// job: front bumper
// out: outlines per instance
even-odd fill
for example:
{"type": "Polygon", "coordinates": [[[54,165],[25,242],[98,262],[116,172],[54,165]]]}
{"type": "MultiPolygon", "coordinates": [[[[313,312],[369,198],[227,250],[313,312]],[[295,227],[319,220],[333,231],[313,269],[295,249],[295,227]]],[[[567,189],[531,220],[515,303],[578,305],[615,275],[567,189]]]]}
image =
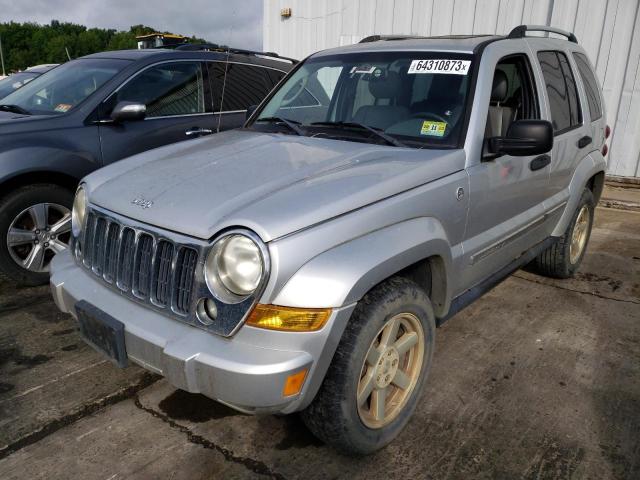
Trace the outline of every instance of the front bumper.
{"type": "Polygon", "coordinates": [[[51,266],[51,290],[58,308],[76,317],[75,304],[82,299],[123,323],[125,328],[125,343],[128,359],[151,371],[163,375],[175,387],[194,393],[200,393],[245,412],[252,413],[289,413],[306,407],[316,394],[332,358],[345,326],[355,305],[334,310],[330,319],[321,331],[300,333],[271,331],[247,326],[242,327],[233,338],[224,338],[186,324],[143,306],[106,287],[84,269],[76,265],[68,250],[54,257],[51,266]],[[286,377],[305,368],[310,369],[300,394],[285,398],[282,393],[286,377]]]}

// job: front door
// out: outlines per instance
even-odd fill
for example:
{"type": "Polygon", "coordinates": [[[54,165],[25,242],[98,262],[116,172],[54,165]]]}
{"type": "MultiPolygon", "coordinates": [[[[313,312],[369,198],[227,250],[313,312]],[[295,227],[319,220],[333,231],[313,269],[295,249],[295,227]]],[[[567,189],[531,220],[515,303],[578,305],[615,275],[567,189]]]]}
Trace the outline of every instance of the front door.
{"type": "Polygon", "coordinates": [[[103,161],[105,165],[129,156],[164,145],[216,132],[217,122],[213,113],[212,98],[206,77],[207,73],[199,61],[182,61],[164,63],[146,68],[124,84],[100,106],[100,137],[103,161]],[[120,100],[146,104],[146,119],[119,123],[108,123],[109,114],[120,100]]]}
{"type": "MultiPolygon", "coordinates": [[[[492,156],[484,150],[483,161],[469,168],[470,186],[470,205],[464,247],[464,266],[461,270],[463,289],[474,286],[518,257],[525,251],[544,239],[544,202],[548,189],[550,157],[546,156],[516,156],[506,155],[492,156]]],[[[485,138],[505,136],[511,122],[523,119],[540,119],[540,105],[529,55],[517,54],[502,58],[496,65],[485,134],[485,138]]]]}

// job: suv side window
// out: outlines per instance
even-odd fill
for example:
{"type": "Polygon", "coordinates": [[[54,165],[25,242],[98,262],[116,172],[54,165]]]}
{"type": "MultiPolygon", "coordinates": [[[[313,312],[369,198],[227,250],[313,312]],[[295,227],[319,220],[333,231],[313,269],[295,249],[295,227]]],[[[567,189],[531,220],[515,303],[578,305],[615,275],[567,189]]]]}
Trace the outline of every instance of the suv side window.
{"type": "Polygon", "coordinates": [[[486,138],[506,135],[507,129],[512,122],[525,119],[540,119],[537,93],[534,84],[531,66],[527,56],[523,54],[516,54],[501,59],[496,66],[494,74],[494,87],[497,82],[506,82],[506,84],[492,92],[491,96],[485,133],[486,138]]]}
{"type": "Polygon", "coordinates": [[[207,95],[204,87],[202,66],[200,62],[177,62],[158,65],[144,70],[121,88],[116,95],[116,103],[120,101],[131,101],[145,104],[147,109],[147,118],[205,113],[211,111],[207,95]]]}
{"type": "Polygon", "coordinates": [[[573,52],[573,56],[575,61],[584,86],[590,113],[590,120],[594,121],[602,117],[602,109],[599,86],[587,57],[583,54],[578,52],[573,52]]]}
{"type": "Polygon", "coordinates": [[[569,65],[567,57],[564,53],[555,51],[540,51],[538,55],[547,90],[551,112],[551,118],[555,134],[562,133],[579,125],[582,120],[579,106],[577,90],[574,76],[569,65]]]}
{"type": "Polygon", "coordinates": [[[210,76],[214,93],[214,100],[215,110],[224,112],[235,111],[244,111],[250,106],[259,104],[266,96],[280,79],[284,76],[283,72],[258,66],[234,63],[230,62],[226,65],[222,62],[211,62],[209,66],[210,76]],[[225,81],[225,66],[227,76],[225,81]]]}

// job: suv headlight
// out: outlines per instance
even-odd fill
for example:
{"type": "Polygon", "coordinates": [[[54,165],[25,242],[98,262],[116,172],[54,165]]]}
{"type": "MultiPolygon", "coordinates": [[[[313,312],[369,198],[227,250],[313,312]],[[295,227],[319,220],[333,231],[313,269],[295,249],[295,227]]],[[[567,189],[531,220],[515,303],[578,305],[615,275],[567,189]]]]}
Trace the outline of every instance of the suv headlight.
{"type": "Polygon", "coordinates": [[[265,253],[264,248],[257,238],[247,232],[231,232],[216,241],[207,256],[205,264],[205,277],[208,288],[219,299],[227,303],[237,303],[254,292],[261,283],[265,270],[265,253]]]}
{"type": "Polygon", "coordinates": [[[78,188],[75,196],[72,209],[72,232],[75,237],[78,237],[83,227],[87,209],[87,196],[85,191],[82,186],[78,188]]]}

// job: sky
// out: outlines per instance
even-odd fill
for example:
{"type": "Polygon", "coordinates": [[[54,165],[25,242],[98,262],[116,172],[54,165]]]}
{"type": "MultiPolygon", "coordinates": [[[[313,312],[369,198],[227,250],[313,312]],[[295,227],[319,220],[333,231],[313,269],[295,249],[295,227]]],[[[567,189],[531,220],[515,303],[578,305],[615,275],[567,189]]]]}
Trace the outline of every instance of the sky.
{"type": "Polygon", "coordinates": [[[262,22],[263,0],[257,0],[12,0],[0,0],[0,22],[27,22],[48,23],[53,19],[81,24],[89,27],[112,28],[120,30],[128,30],[131,25],[142,24],[150,26],[162,31],[169,31],[187,36],[194,35],[212,42],[225,44],[238,48],[262,50],[262,22]]]}

